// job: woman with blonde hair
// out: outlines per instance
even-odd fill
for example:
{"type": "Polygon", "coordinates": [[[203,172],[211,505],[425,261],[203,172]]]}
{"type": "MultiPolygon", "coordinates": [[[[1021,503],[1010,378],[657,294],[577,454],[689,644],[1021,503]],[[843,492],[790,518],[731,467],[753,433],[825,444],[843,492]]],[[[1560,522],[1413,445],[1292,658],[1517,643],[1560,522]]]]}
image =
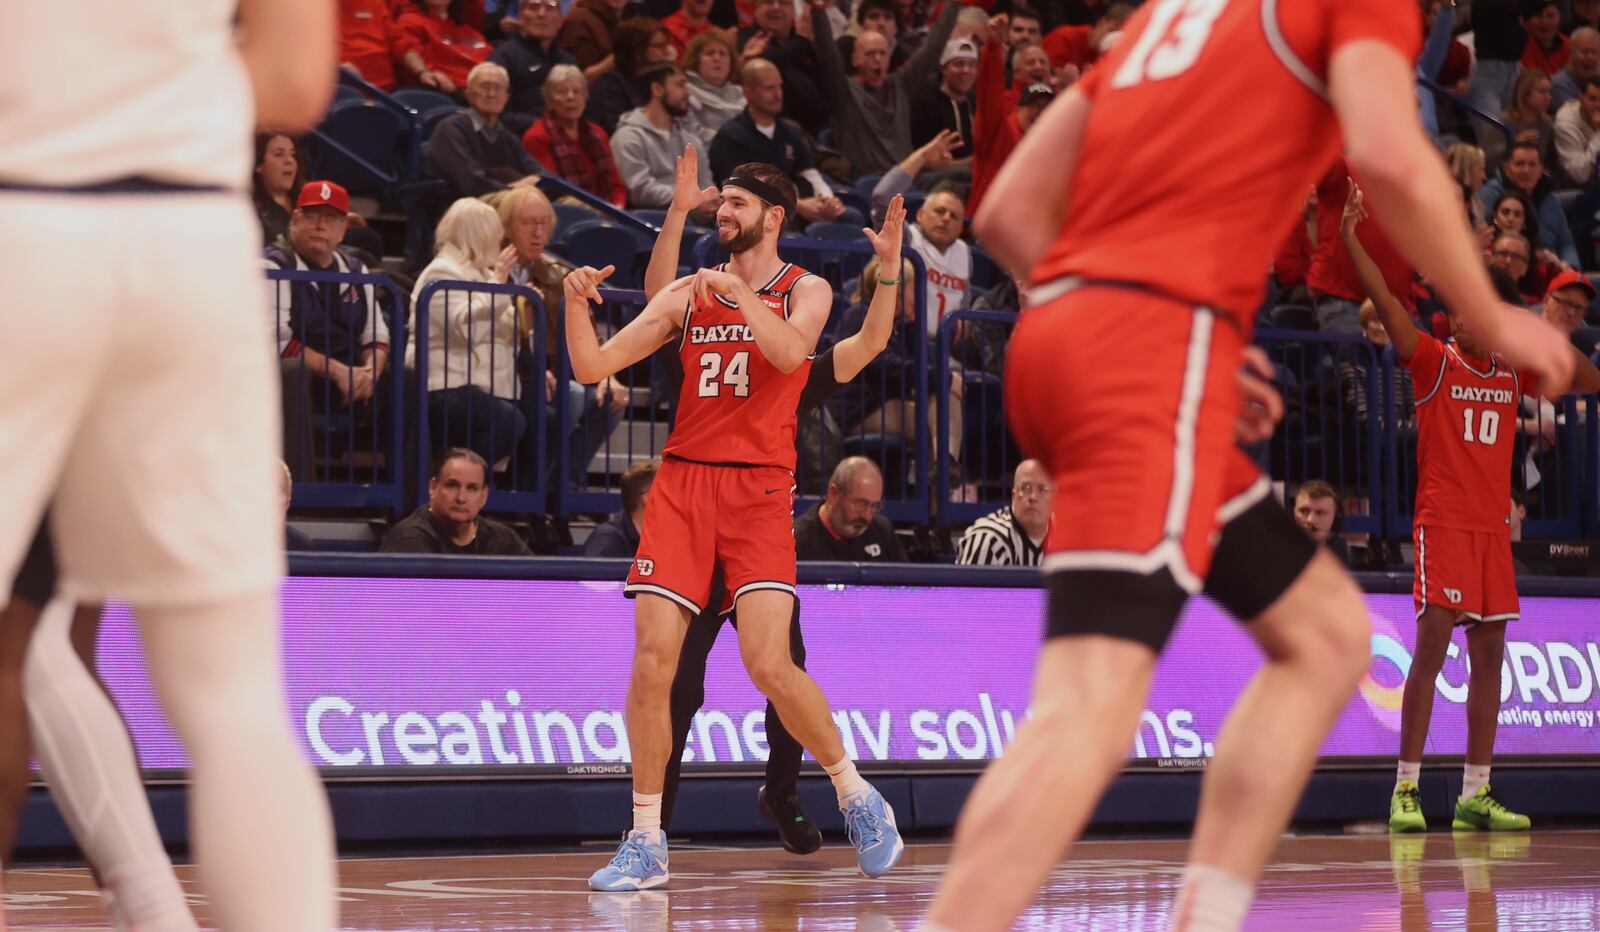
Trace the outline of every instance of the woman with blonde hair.
{"type": "Polygon", "coordinates": [[[1483,149],[1469,143],[1457,142],[1447,148],[1445,154],[1452,175],[1461,189],[1473,229],[1479,230],[1485,223],[1483,208],[1477,195],[1487,179],[1487,159],[1483,149]]]}
{"type": "MultiPolygon", "coordinates": [[[[589,387],[568,377],[563,388],[557,376],[566,346],[558,337],[557,321],[564,308],[562,282],[572,266],[544,250],[559,222],[549,199],[537,187],[523,187],[500,194],[495,203],[510,248],[516,253],[509,277],[512,284],[526,285],[541,295],[545,313],[542,333],[529,302],[518,299],[519,331],[545,341],[545,369],[541,374],[525,367],[526,390],[546,400],[546,458],[541,473],[523,469],[518,478],[531,481],[542,474],[547,488],[557,460],[559,445],[565,443],[568,453],[567,486],[574,489],[581,486],[595,457],[603,450],[607,451],[601,472],[619,471],[626,466],[626,455],[616,450],[615,465],[608,443],[631,396],[625,384],[611,376],[589,387]],[[566,435],[560,434],[558,404],[566,406],[566,435]]],[[[520,452],[533,456],[531,432],[524,439],[520,452]]]]}
{"type": "MultiPolygon", "coordinates": [[[[1551,97],[1551,80],[1545,73],[1524,67],[1516,81],[1511,102],[1500,118],[1511,131],[1514,140],[1531,142],[1538,147],[1541,159],[1546,166],[1552,165],[1554,125],[1548,113],[1551,97]]],[[[1503,133],[1492,132],[1487,134],[1483,144],[1488,160],[1499,163],[1509,148],[1503,133]]]]}
{"type": "Polygon", "coordinates": [[[502,248],[504,229],[495,209],[478,200],[464,197],[450,206],[436,228],[436,256],[419,275],[412,296],[412,316],[406,361],[408,369],[416,366],[416,333],[424,326],[427,334],[426,389],[432,451],[463,445],[497,466],[509,458],[526,429],[526,420],[517,403],[521,393],[516,366],[524,339],[513,298],[445,286],[434,294],[427,307],[419,309],[421,293],[434,282],[507,284],[517,254],[513,247],[502,248]]]}
{"type": "Polygon", "coordinates": [[[690,93],[689,112],[683,120],[686,130],[700,151],[709,152],[712,140],[723,125],[743,111],[747,104],[743,89],[735,79],[740,61],[732,36],[721,29],[711,29],[698,35],[688,43],[681,65],[687,73],[690,93]]]}

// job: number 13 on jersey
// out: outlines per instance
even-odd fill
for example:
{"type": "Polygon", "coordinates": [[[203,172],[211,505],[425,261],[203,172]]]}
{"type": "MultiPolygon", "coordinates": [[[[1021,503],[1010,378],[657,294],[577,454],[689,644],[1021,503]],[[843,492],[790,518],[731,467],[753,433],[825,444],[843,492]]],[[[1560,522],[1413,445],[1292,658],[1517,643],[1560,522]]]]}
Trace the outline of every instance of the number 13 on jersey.
{"type": "Polygon", "coordinates": [[[730,390],[726,394],[731,397],[744,398],[750,395],[748,368],[749,360],[749,351],[736,351],[725,359],[721,352],[704,352],[700,358],[700,374],[697,390],[698,397],[722,397],[724,386],[730,390]]]}
{"type": "Polygon", "coordinates": [[[1115,89],[1129,88],[1146,81],[1160,81],[1178,76],[1193,66],[1210,36],[1216,21],[1227,5],[1227,0],[1158,0],[1149,20],[1126,58],[1113,77],[1111,87],[1115,89]]]}

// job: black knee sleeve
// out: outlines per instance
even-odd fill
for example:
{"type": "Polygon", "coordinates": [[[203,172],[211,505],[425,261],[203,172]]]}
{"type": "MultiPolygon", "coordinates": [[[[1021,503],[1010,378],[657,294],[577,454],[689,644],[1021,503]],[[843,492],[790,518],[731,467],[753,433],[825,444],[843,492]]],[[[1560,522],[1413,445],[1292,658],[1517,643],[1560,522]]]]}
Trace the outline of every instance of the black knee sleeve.
{"type": "Polygon", "coordinates": [[[1045,638],[1091,634],[1111,636],[1141,643],[1160,653],[1176,624],[1188,597],[1167,569],[1148,574],[1111,570],[1072,570],[1053,573],[1047,578],[1048,605],[1045,638]]]}
{"type": "Polygon", "coordinates": [[[11,596],[43,606],[53,597],[57,584],[57,571],[47,515],[42,520],[28,551],[19,567],[12,586],[11,596]]]}
{"type": "Polygon", "coordinates": [[[1223,527],[1204,590],[1207,595],[1241,621],[1248,621],[1258,616],[1277,600],[1302,573],[1316,552],[1318,546],[1293,520],[1287,511],[1269,496],[1244,511],[1223,527]]]}

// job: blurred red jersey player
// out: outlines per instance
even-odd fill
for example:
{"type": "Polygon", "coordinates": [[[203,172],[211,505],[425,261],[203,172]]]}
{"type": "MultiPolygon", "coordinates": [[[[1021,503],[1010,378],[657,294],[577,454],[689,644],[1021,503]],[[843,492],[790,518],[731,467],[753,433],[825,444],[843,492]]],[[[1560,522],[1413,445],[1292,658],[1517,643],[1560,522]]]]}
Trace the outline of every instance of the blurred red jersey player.
{"type": "Polygon", "coordinates": [[[1422,29],[1419,7],[1390,0],[1156,0],[1141,7],[1091,74],[1052,104],[1003,168],[977,217],[978,233],[997,262],[1028,274],[1030,304],[1012,338],[1006,377],[1006,409],[1025,453],[1043,461],[1058,486],[1045,561],[1050,601],[1030,720],[1007,755],[989,768],[962,812],[953,858],[926,929],[1007,929],[1086,821],[1127,752],[1158,656],[1189,595],[1202,589],[1250,627],[1267,660],[1215,739],[1216,758],[1206,775],[1189,867],[1172,916],[1175,929],[1238,929],[1263,864],[1290,815],[1325,736],[1367,667],[1369,629],[1360,592],[1347,572],[1296,527],[1234,441],[1241,404],[1239,371],[1272,257],[1312,185],[1329,170],[1342,140],[1351,169],[1367,182],[1387,232],[1410,261],[1450,289],[1447,298],[1491,345],[1563,386],[1571,374],[1572,356],[1551,328],[1497,307],[1452,181],[1417,121],[1412,71],[1422,29]]]}

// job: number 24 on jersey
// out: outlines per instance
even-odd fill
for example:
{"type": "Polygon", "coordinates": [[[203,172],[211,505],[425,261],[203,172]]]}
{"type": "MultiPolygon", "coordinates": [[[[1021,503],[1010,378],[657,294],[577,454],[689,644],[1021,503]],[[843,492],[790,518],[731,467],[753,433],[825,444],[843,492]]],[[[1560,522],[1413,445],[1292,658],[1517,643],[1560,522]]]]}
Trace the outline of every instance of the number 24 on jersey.
{"type": "Polygon", "coordinates": [[[700,359],[701,368],[697,391],[698,397],[722,397],[725,386],[729,397],[744,398],[750,395],[748,368],[749,360],[749,351],[739,351],[731,354],[725,361],[722,353],[714,352],[703,353],[700,359]]]}

